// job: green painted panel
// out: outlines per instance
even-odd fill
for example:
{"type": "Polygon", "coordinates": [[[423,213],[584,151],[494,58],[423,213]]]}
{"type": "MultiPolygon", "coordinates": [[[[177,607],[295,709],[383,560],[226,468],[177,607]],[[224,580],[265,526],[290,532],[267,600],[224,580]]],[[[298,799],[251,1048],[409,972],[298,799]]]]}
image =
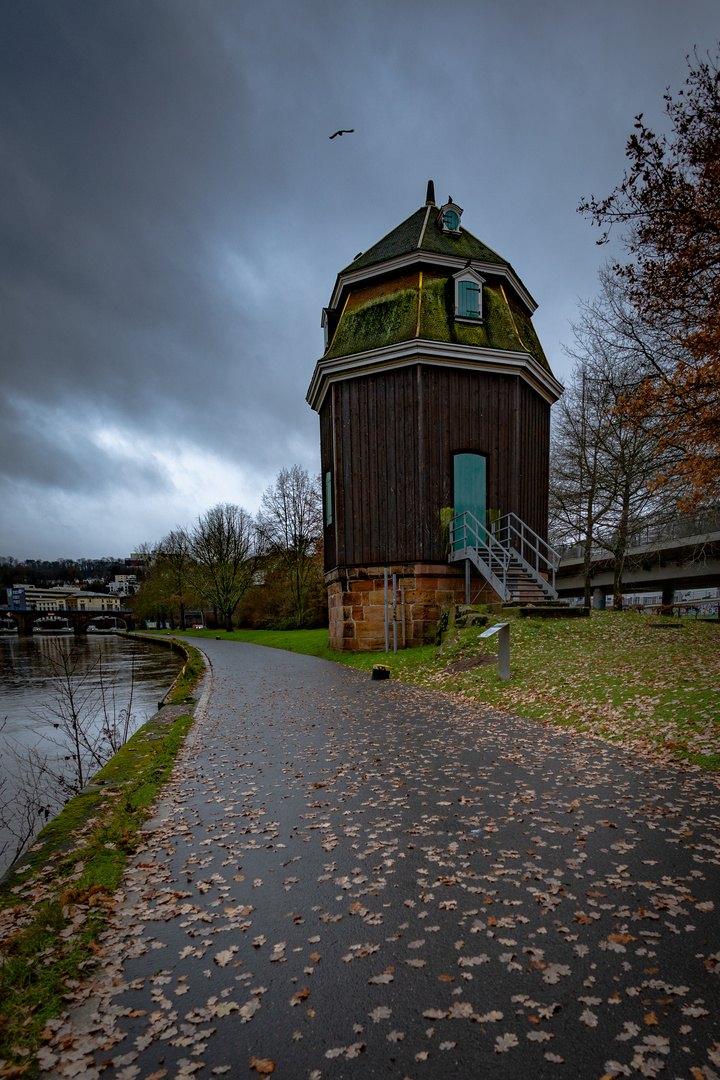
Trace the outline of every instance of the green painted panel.
{"type": "Polygon", "coordinates": [[[332,500],[332,476],[330,471],[325,473],[325,524],[328,528],[332,523],[333,519],[332,500]]]}
{"type": "Polygon", "coordinates": [[[486,458],[482,455],[474,453],[462,453],[454,455],[454,508],[455,516],[469,511],[483,527],[486,523],[486,458]]]}

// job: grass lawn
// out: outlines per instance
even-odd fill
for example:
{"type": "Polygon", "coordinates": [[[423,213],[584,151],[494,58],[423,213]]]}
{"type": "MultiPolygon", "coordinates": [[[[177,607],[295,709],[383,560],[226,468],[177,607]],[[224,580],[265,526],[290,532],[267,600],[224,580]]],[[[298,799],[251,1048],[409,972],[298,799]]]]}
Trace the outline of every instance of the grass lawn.
{"type": "Polygon", "coordinates": [[[452,692],[547,723],[561,725],[632,748],[652,751],[668,760],[681,759],[712,770],[720,769],[720,624],[653,617],[635,613],[593,612],[589,618],[568,620],[516,619],[511,628],[511,680],[500,683],[496,667],[488,664],[458,671],[459,663],[497,650],[496,638],[478,643],[478,629],[464,631],[440,653],[432,646],[392,653],[352,654],[327,648],[327,630],[297,631],[237,631],[219,635],[214,631],[195,631],[190,634],[251,642],[313,655],[367,669],[380,662],[391,665],[394,677],[429,688],[452,692]],[[681,628],[667,627],[669,622],[681,621],[681,628]]]}
{"type": "MultiPolygon", "coordinates": [[[[356,653],[339,651],[328,647],[328,629],[284,631],[238,630],[230,632],[211,630],[190,630],[183,632],[183,636],[214,638],[251,643],[315,656],[367,670],[380,663],[386,664],[395,670],[414,667],[431,661],[437,652],[436,647],[431,645],[399,652],[395,655],[391,652],[356,653]]],[[[171,635],[175,632],[165,631],[171,635]]]]}

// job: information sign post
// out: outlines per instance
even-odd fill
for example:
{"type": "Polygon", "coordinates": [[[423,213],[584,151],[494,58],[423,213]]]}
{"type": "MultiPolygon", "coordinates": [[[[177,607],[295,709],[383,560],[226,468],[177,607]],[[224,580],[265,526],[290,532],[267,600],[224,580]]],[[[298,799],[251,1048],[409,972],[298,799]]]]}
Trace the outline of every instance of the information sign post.
{"type": "Polygon", "coordinates": [[[479,635],[479,639],[489,638],[498,633],[498,675],[500,680],[506,681],[510,679],[510,623],[499,623],[489,628],[479,635]]]}

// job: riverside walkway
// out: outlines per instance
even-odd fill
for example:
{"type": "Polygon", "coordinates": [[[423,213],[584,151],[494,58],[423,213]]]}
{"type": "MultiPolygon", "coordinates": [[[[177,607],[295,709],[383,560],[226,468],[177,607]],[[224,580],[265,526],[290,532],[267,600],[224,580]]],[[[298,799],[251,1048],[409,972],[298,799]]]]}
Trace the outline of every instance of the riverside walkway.
{"type": "Polygon", "coordinates": [[[76,989],[76,1000],[48,1050],[44,1076],[113,1077],[122,1080],[225,1076],[316,1080],[367,1077],[425,1080],[505,1077],[602,1078],[633,1076],[714,1080],[720,1073],[720,833],[720,791],[714,777],[696,770],[668,770],[596,741],[394,681],[372,682],[369,674],[314,658],[223,640],[201,641],[211,664],[197,718],[140,850],[127,867],[121,906],[102,942],[94,984],[76,989]]]}

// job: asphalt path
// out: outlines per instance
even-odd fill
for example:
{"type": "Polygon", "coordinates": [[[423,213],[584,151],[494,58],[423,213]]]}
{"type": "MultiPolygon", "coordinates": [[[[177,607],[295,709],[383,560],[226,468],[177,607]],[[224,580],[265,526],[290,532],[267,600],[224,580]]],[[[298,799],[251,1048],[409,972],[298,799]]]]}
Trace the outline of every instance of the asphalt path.
{"type": "Polygon", "coordinates": [[[141,847],[129,865],[113,923],[99,944],[99,970],[77,993],[42,1059],[50,1075],[124,1080],[221,1076],[319,1080],[374,1077],[422,1080],[504,1077],[590,1078],[632,1076],[711,1080],[720,1076],[720,926],[720,793],[715,778],[696,769],[670,769],[558,728],[480,707],[459,697],[423,690],[310,657],[224,640],[202,641],[212,666],[200,712],[141,847]]]}

